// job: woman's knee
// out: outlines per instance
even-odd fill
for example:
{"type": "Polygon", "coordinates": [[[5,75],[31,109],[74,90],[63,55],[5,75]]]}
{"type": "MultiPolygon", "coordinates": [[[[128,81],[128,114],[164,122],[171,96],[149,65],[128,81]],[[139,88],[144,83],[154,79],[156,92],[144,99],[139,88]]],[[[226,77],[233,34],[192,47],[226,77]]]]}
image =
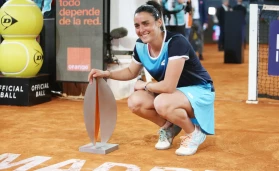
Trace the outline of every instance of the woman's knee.
{"type": "Polygon", "coordinates": [[[128,107],[133,113],[137,113],[139,111],[143,104],[143,100],[136,94],[132,94],[128,99],[128,107]]]}
{"type": "Polygon", "coordinates": [[[167,116],[171,111],[172,110],[171,107],[170,103],[169,103],[164,94],[161,94],[157,96],[154,100],[154,105],[155,109],[160,116],[166,119],[167,119],[168,116],[167,116]]]}

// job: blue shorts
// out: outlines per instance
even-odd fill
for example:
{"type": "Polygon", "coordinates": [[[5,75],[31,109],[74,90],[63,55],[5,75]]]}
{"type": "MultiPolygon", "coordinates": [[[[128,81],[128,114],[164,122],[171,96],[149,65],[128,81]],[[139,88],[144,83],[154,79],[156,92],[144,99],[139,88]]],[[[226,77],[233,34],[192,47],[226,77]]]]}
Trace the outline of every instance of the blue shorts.
{"type": "Polygon", "coordinates": [[[195,118],[191,118],[191,120],[194,124],[199,125],[202,130],[207,134],[215,134],[214,109],[215,93],[214,91],[211,84],[206,84],[208,85],[198,85],[176,88],[180,91],[183,92],[188,99],[192,107],[194,112],[195,118]]]}

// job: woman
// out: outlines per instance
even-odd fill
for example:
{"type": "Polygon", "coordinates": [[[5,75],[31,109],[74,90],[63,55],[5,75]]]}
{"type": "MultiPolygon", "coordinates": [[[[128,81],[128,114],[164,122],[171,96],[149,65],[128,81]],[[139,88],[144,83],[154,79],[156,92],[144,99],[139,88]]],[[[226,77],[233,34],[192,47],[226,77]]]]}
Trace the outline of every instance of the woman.
{"type": "Polygon", "coordinates": [[[176,155],[192,155],[197,151],[198,147],[205,139],[207,134],[214,134],[214,101],[215,95],[212,81],[207,71],[203,68],[192,47],[183,35],[162,31],[161,9],[159,3],[152,1],[148,1],[146,5],[142,5],[135,11],[134,20],[134,24],[136,32],[139,38],[136,43],[132,62],[127,68],[114,71],[105,71],[92,69],[88,76],[89,83],[92,83],[94,77],[105,77],[117,80],[130,80],[136,78],[143,67],[145,67],[157,82],[144,82],[140,80],[135,83],[135,91],[128,99],[128,106],[133,113],[154,123],[161,127],[159,131],[159,139],[154,148],[162,150],[170,148],[174,136],[179,133],[175,128],[180,127],[185,131],[185,135],[181,137],[181,145],[176,151],[176,155]]]}

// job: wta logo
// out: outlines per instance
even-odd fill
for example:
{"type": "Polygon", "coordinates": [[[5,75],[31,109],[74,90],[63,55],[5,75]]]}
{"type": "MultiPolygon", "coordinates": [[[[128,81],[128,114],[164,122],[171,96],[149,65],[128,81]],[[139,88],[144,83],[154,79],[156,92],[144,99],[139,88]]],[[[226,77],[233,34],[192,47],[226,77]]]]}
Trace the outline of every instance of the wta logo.
{"type": "Polygon", "coordinates": [[[37,67],[38,66],[43,62],[43,55],[40,51],[36,50],[34,51],[36,51],[33,57],[33,60],[37,67]]]}
{"type": "Polygon", "coordinates": [[[18,21],[7,13],[5,12],[6,15],[3,15],[1,19],[1,25],[5,27],[5,29],[4,30],[8,28],[14,24],[18,22],[18,21]]]}

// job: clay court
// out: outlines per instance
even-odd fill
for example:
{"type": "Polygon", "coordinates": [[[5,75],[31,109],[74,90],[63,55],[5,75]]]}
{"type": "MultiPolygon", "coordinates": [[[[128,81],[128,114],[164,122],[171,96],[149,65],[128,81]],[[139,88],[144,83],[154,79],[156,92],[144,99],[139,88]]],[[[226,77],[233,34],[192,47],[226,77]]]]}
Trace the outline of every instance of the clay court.
{"type": "Polygon", "coordinates": [[[106,170],[99,167],[104,166],[108,167],[114,163],[119,165],[107,170],[113,171],[134,171],[138,170],[149,171],[161,171],[165,170],[172,171],[176,168],[180,171],[192,170],[197,171],[213,170],[218,171],[274,171],[279,170],[279,100],[259,99],[259,104],[246,104],[248,87],[248,47],[245,51],[245,62],[241,64],[224,64],[223,52],[217,52],[217,45],[205,45],[205,58],[202,62],[213,78],[216,91],[215,113],[216,135],[208,136],[206,140],[199,148],[196,154],[192,156],[176,156],[175,151],[180,145],[179,135],[175,139],[172,148],[168,150],[159,151],[154,148],[157,138],[158,127],[153,124],[134,115],[129,111],[125,99],[117,101],[118,113],[116,128],[108,143],[119,144],[119,149],[106,155],[82,153],[77,148],[90,142],[85,127],[83,119],[83,101],[65,99],[56,97],[49,102],[30,107],[0,106],[0,170],[24,170],[25,166],[19,162],[35,156],[49,159],[26,170],[35,170],[45,168],[45,170],[54,170],[46,167],[56,164],[60,164],[60,170],[106,170]],[[10,158],[14,154],[21,154],[16,158],[5,160],[4,153],[9,153],[10,158]],[[61,163],[71,160],[68,165],[61,163]],[[127,169],[128,164],[131,168],[127,169]]]}

